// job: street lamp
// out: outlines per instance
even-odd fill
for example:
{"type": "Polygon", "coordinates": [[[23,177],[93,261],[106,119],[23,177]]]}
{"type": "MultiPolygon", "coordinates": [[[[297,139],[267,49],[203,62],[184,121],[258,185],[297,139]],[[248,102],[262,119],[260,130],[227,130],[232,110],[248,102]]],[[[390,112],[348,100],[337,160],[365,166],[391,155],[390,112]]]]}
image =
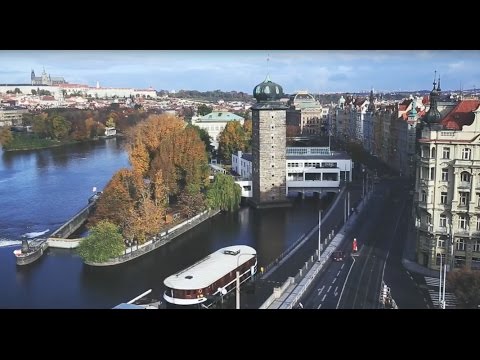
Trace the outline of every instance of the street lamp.
{"type": "MultiPolygon", "coordinates": [[[[237,257],[237,262],[236,281],[236,309],[240,309],[240,271],[238,270],[239,264],[239,260],[242,255],[249,255],[256,256],[256,252],[255,254],[247,253],[239,253],[237,257]]],[[[255,264],[250,268],[251,276],[255,275],[254,274],[255,264]]]]}
{"type": "Polygon", "coordinates": [[[365,195],[365,169],[366,168],[362,167],[362,199],[365,195]]]}
{"type": "Polygon", "coordinates": [[[321,222],[322,218],[321,214],[322,212],[320,208],[319,213],[319,217],[318,234],[318,261],[320,261],[321,249],[321,222]]]}

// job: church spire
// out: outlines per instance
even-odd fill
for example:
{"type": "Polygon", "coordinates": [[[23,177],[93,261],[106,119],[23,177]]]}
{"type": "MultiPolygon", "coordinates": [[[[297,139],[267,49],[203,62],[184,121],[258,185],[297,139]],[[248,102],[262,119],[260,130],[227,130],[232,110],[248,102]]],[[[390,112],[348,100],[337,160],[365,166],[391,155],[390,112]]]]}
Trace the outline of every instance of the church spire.
{"type": "Polygon", "coordinates": [[[440,83],[440,73],[439,75],[437,89],[438,92],[441,92],[440,83]]]}

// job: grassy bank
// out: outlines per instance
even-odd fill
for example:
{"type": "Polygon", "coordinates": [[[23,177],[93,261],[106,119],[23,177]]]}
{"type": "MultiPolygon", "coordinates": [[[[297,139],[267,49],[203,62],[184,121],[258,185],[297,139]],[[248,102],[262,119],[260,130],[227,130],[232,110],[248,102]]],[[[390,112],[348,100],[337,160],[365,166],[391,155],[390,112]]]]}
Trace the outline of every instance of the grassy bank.
{"type": "Polygon", "coordinates": [[[66,141],[62,141],[47,139],[42,139],[37,136],[33,134],[23,133],[13,133],[13,139],[7,146],[3,146],[3,150],[7,151],[30,150],[54,147],[69,144],[77,142],[70,140],[66,141]]]}

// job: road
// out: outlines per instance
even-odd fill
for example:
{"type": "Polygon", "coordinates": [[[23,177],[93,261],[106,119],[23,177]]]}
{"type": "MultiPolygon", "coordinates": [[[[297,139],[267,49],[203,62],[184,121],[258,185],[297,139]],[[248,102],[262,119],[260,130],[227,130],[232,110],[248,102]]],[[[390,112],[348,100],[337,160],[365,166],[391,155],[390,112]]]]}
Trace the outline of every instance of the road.
{"type": "MultiPolygon", "coordinates": [[[[277,266],[274,272],[263,277],[258,277],[252,285],[255,288],[247,292],[248,287],[242,295],[242,299],[241,308],[257,308],[273,293],[273,288],[282,285],[290,276],[294,277],[305,264],[306,261],[313,255],[318,248],[318,230],[315,230],[303,245],[277,266]]],[[[343,226],[344,214],[345,209],[344,198],[350,191],[350,203],[353,208],[359,201],[362,189],[360,184],[349,184],[349,190],[345,192],[335,208],[331,208],[330,214],[322,219],[321,229],[323,240],[327,237],[329,232],[334,228],[336,232],[343,226]]],[[[312,229],[305,229],[305,235],[312,229]]]]}
{"type": "Polygon", "coordinates": [[[397,179],[389,179],[377,184],[373,194],[366,207],[346,241],[340,248],[347,252],[351,252],[352,243],[350,238],[357,237],[358,252],[348,257],[342,262],[330,262],[301,301],[304,308],[315,309],[373,309],[381,307],[379,301],[379,297],[382,280],[390,287],[391,293],[399,308],[427,308],[424,294],[418,286],[415,280],[403,267],[401,261],[403,248],[407,234],[407,224],[410,213],[410,199],[405,189],[406,181],[397,179]]]}

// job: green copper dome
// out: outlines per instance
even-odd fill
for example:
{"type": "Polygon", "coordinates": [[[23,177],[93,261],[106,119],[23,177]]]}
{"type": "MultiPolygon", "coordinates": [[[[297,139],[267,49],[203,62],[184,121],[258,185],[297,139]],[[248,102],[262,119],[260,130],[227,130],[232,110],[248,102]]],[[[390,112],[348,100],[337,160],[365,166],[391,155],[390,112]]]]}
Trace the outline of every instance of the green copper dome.
{"type": "Polygon", "coordinates": [[[273,101],[281,99],[284,95],[282,87],[280,85],[273,82],[269,79],[268,75],[265,80],[254,88],[253,93],[254,98],[259,102],[273,101]]]}

